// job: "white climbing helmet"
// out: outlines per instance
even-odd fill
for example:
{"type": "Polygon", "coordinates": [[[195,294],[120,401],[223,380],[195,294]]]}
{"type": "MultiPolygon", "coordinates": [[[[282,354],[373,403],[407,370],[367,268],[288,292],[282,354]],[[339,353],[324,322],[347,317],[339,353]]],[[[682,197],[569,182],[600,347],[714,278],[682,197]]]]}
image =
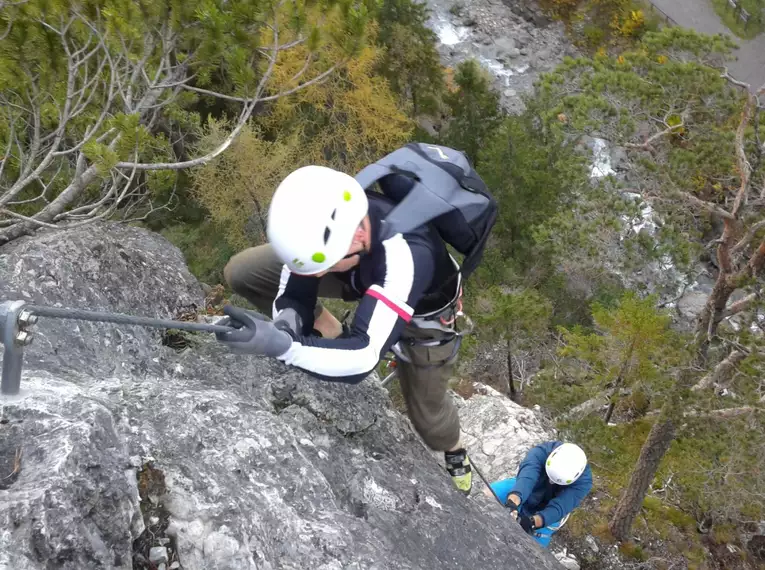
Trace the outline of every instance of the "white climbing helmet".
{"type": "Polygon", "coordinates": [[[267,233],[268,239],[278,256],[294,273],[306,275],[314,274],[328,269],[346,256],[351,245],[356,231],[368,210],[368,199],[363,189],[353,177],[327,167],[313,165],[299,168],[287,176],[278,187],[272,199],[268,214],[267,233]]]}
{"type": "Polygon", "coordinates": [[[546,464],[546,472],[549,478],[554,484],[561,485],[569,485],[579,478],[587,465],[587,460],[585,452],[577,445],[572,443],[564,443],[554,449],[547,459],[546,464]]]}

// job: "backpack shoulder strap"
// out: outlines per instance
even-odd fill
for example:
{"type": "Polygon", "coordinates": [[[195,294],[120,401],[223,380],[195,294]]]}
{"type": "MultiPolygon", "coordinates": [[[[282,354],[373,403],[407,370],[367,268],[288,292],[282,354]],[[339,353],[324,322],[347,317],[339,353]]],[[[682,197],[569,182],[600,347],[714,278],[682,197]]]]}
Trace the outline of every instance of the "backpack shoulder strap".
{"type": "Polygon", "coordinates": [[[378,161],[374,163],[370,164],[357,173],[355,176],[356,181],[360,184],[362,188],[366,190],[381,179],[393,173],[390,167],[379,163],[378,161]]]}

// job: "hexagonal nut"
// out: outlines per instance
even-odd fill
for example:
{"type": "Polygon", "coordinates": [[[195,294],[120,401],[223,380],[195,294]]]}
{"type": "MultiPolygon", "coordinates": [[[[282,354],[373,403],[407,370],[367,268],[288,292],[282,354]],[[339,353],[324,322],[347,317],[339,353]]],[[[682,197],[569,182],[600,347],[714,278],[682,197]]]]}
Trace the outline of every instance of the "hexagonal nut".
{"type": "Polygon", "coordinates": [[[22,310],[18,316],[18,321],[19,325],[24,326],[32,325],[36,324],[37,320],[38,320],[38,316],[34,314],[27,310],[22,310]]]}
{"type": "Polygon", "coordinates": [[[27,346],[31,344],[33,340],[33,335],[26,331],[19,331],[17,334],[15,339],[17,344],[19,344],[23,346],[27,346]]]}

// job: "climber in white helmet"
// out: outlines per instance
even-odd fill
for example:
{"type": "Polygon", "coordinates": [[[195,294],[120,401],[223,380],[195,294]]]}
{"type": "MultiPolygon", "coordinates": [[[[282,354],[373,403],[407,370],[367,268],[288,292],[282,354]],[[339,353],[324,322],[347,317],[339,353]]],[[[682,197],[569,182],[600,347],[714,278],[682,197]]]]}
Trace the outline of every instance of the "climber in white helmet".
{"type": "Polygon", "coordinates": [[[239,252],[227,265],[223,274],[233,290],[275,320],[271,323],[258,314],[228,305],[224,310],[238,331],[218,335],[218,339],[239,352],[271,356],[323,380],[356,384],[365,378],[392,346],[399,342],[406,359],[398,362],[399,381],[411,421],[427,445],[444,453],[446,467],[458,489],[469,494],[472,479],[470,462],[461,441],[459,416],[447,390],[457,351],[455,336],[443,327],[431,329],[413,325],[413,316],[427,314],[454,318],[453,290],[436,294],[456,268],[439,233],[428,225],[381,240],[381,223],[394,205],[381,194],[368,194],[353,177],[321,165],[298,168],[283,180],[273,196],[268,214],[267,233],[269,243],[239,252]],[[318,301],[319,297],[359,301],[352,323],[346,328],[318,301]]]}
{"type": "Polygon", "coordinates": [[[593,484],[592,475],[585,452],[576,444],[557,441],[549,441],[533,447],[520,464],[516,476],[492,483],[491,487],[498,499],[509,508],[524,530],[535,538],[540,545],[547,548],[553,534],[563,526],[570,514],[581,502],[590,491],[593,484]]]}

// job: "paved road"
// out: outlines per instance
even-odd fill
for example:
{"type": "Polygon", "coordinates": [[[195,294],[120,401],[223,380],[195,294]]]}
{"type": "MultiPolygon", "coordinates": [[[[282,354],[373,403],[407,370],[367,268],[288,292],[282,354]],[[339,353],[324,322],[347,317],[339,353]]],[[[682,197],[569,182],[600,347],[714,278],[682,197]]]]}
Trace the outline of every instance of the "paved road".
{"type": "Polygon", "coordinates": [[[737,37],[724,25],[715,12],[710,0],[651,0],[651,2],[679,25],[697,30],[702,33],[713,34],[721,33],[730,35],[740,47],[735,53],[739,60],[729,63],[729,71],[732,76],[741,81],[749,83],[754,90],[765,84],[765,33],[761,34],[752,40],[745,40],[737,37]]]}

